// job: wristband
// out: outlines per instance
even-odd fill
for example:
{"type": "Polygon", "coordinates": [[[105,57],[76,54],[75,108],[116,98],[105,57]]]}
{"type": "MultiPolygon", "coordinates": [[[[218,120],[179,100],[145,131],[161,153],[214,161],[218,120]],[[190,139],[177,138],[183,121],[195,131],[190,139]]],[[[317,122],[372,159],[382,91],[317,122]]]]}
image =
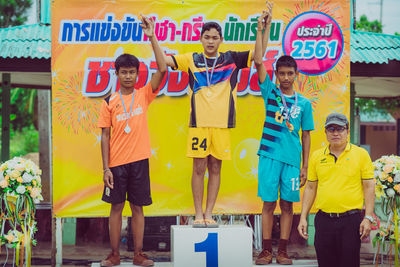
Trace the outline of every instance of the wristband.
{"type": "Polygon", "coordinates": [[[108,168],[106,169],[104,169],[103,172],[104,173],[108,171],[112,171],[108,168]]]}

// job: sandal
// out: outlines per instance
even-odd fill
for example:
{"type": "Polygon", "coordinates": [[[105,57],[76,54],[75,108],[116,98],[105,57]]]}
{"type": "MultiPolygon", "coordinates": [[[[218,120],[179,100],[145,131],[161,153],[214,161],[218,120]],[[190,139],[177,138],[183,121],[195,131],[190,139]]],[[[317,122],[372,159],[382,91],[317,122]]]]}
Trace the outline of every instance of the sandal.
{"type": "Polygon", "coordinates": [[[154,261],[150,259],[149,258],[145,253],[141,252],[134,254],[133,261],[133,265],[140,266],[154,266],[154,261]]]}
{"type": "Polygon", "coordinates": [[[218,228],[219,226],[217,222],[213,219],[204,219],[204,221],[206,225],[207,228],[218,228]]]}
{"type": "Polygon", "coordinates": [[[204,219],[197,219],[193,221],[192,227],[195,228],[206,228],[206,224],[204,219]]]}
{"type": "Polygon", "coordinates": [[[100,266],[104,266],[107,267],[120,265],[120,255],[118,254],[114,254],[111,252],[107,257],[106,259],[101,261],[100,266]]]}

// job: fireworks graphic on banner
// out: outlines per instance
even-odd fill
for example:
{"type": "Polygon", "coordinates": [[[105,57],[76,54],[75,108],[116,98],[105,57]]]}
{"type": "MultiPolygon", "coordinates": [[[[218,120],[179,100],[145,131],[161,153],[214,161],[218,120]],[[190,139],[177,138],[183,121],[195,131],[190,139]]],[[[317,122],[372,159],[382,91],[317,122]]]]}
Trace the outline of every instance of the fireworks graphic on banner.
{"type": "Polygon", "coordinates": [[[317,86],[314,85],[309,78],[303,75],[298,75],[300,76],[296,79],[296,83],[295,88],[297,88],[297,91],[311,101],[312,107],[314,111],[316,107],[316,102],[318,98],[318,90],[317,86]]]}
{"type": "Polygon", "coordinates": [[[308,76],[308,80],[312,87],[316,89],[314,90],[317,91],[321,90],[320,85],[321,84],[325,84],[330,82],[334,79],[333,78],[332,72],[328,72],[317,76],[308,76]]]}
{"type": "Polygon", "coordinates": [[[342,100],[330,86],[329,88],[327,84],[323,90],[318,91],[318,96],[316,100],[316,104],[318,108],[314,114],[314,121],[316,130],[320,130],[324,128],[324,123],[327,115],[334,112],[344,113],[343,101],[342,100]]]}
{"type": "MultiPolygon", "coordinates": [[[[341,57],[341,58],[332,70],[329,72],[327,72],[333,76],[339,77],[343,75],[343,72],[346,66],[346,63],[344,63],[349,61],[345,58],[350,56],[344,51],[341,57]]],[[[349,45],[347,41],[345,41],[345,46],[347,46],[349,45]]]]}
{"type": "Polygon", "coordinates": [[[335,11],[340,8],[340,4],[336,1],[328,0],[305,0],[300,3],[295,4],[293,9],[286,9],[286,11],[290,14],[284,14],[283,16],[285,19],[286,26],[288,22],[289,22],[295,17],[300,14],[305,12],[305,10],[316,11],[318,11],[326,14],[330,16],[337,21],[340,21],[344,18],[335,11]]]}
{"type": "Polygon", "coordinates": [[[56,117],[64,127],[66,127],[69,132],[76,134],[83,132],[90,133],[96,130],[100,107],[101,99],[95,98],[90,98],[83,96],[81,90],[82,86],[83,74],[80,72],[66,80],[61,81],[59,87],[54,90],[53,104],[56,117]]]}

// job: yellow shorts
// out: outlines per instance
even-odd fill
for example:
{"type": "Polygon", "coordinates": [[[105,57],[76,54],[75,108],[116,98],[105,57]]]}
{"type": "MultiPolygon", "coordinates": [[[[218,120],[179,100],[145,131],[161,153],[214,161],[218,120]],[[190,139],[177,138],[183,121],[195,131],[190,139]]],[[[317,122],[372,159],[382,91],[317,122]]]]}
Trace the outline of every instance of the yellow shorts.
{"type": "Polygon", "coordinates": [[[230,143],[230,129],[224,128],[215,128],[203,127],[201,128],[189,128],[188,135],[187,156],[193,158],[204,158],[211,154],[213,156],[218,159],[223,160],[231,160],[230,143]]]}

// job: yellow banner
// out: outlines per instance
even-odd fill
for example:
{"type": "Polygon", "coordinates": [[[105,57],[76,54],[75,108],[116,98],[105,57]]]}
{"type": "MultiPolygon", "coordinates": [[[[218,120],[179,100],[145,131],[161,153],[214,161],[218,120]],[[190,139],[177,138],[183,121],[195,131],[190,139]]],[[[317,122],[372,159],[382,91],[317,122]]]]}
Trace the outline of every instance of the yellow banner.
{"type": "MultiPolygon", "coordinates": [[[[149,42],[141,30],[139,18],[140,13],[154,17],[156,22],[156,35],[167,54],[178,54],[204,51],[199,41],[201,27],[204,22],[215,21],[222,26],[224,41],[219,51],[235,50],[239,51],[254,50],[257,18],[265,7],[265,0],[185,1],[155,1],[55,0],[52,4],[52,79],[53,169],[53,209],[56,217],[93,217],[109,215],[110,205],[101,201],[103,188],[100,143],[100,129],[96,127],[102,98],[118,89],[113,62],[119,54],[128,53],[136,55],[141,62],[138,86],[142,86],[149,81],[156,68],[154,56],[149,42]]],[[[274,2],[273,18],[268,49],[265,58],[268,71],[275,81],[272,66],[280,55],[289,54],[296,58],[301,73],[295,84],[295,90],[311,100],[314,114],[315,130],[312,134],[312,152],[326,143],[323,128],[325,116],[334,111],[349,115],[350,61],[350,0],[327,1],[313,0],[283,0],[274,2]]],[[[148,115],[152,153],[150,160],[150,175],[153,204],[145,209],[145,215],[182,215],[194,213],[191,189],[192,160],[185,156],[189,118],[188,75],[169,69],[158,97],[150,106],[148,115]]],[[[237,127],[231,131],[232,160],[222,162],[221,185],[214,212],[221,214],[238,214],[261,213],[262,202],[257,196],[258,149],[265,117],[264,105],[257,83],[256,71],[254,66],[240,71],[238,90],[237,127]]],[[[301,209],[300,203],[295,203],[295,213],[301,209]]],[[[124,214],[131,214],[126,206],[124,214]]]]}

